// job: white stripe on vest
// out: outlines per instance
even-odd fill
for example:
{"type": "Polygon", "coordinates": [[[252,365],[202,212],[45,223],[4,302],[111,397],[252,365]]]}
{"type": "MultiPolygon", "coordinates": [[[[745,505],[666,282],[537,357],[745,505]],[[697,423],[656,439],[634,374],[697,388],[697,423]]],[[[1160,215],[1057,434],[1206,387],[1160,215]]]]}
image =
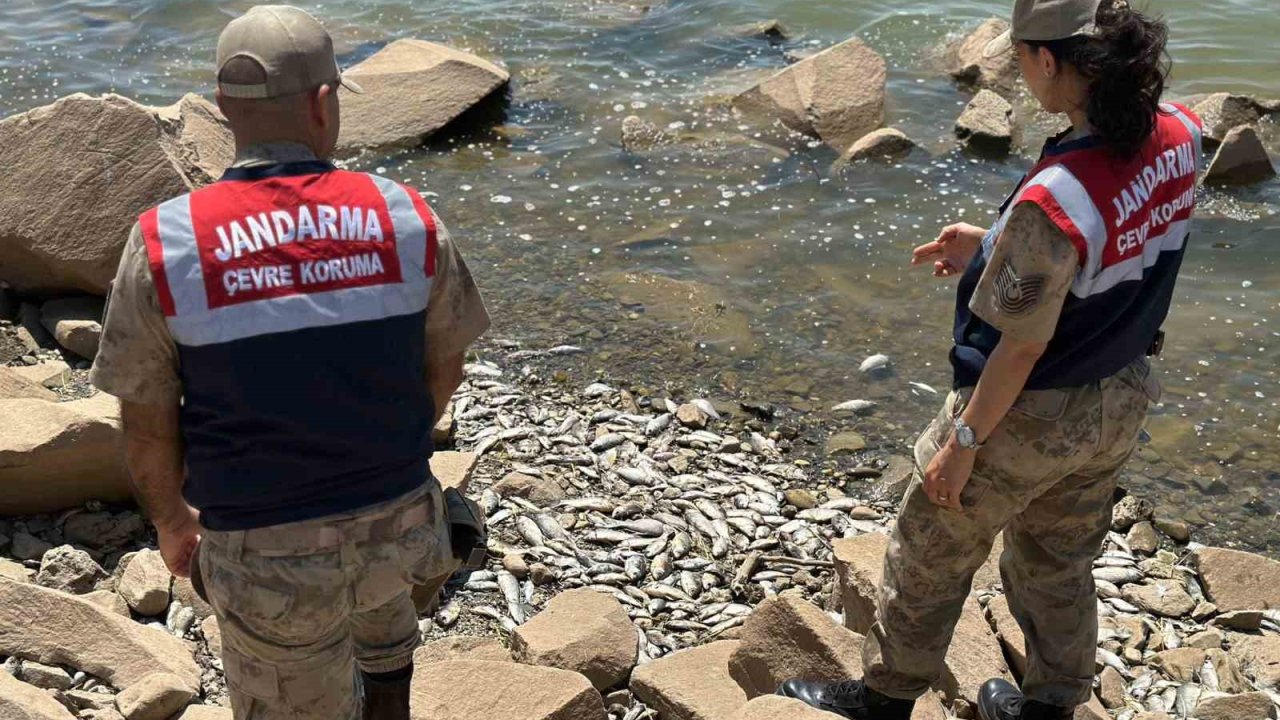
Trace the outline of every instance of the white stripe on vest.
{"type": "Polygon", "coordinates": [[[183,196],[160,205],[156,230],[161,244],[166,277],[174,299],[175,315],[166,319],[175,342],[190,347],[224,343],[268,334],[370,321],[422,312],[427,306],[433,281],[425,269],[427,229],[406,191],[394,182],[369,175],[385,201],[394,228],[402,276],[402,283],[342,289],[314,294],[299,294],[258,300],[209,310],[206,291],[191,215],[190,196],[183,196]]]}

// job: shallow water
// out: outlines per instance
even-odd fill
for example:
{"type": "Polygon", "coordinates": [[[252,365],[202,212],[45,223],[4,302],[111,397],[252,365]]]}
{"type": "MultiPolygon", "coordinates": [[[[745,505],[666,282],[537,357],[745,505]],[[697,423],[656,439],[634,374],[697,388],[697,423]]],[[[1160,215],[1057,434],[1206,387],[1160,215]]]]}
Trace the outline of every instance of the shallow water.
{"type": "MultiPolygon", "coordinates": [[[[496,317],[494,334],[538,346],[571,342],[592,349],[591,371],[663,391],[750,397],[821,413],[841,401],[864,396],[882,404],[868,419],[829,418],[828,429],[857,428],[879,453],[902,452],[942,398],[907,384],[912,380],[945,391],[953,287],[906,268],[909,250],[955,219],[984,224],[1032,158],[1028,149],[1004,163],[973,159],[955,150],[949,129],[967,98],[936,70],[933,54],[945,39],[1006,8],[1004,2],[820,2],[816,0],[674,0],[643,12],[641,3],[576,0],[457,0],[450,3],[333,1],[309,6],[330,25],[345,63],[355,63],[395,36],[439,40],[505,61],[516,79],[506,127],[413,152],[356,158],[352,164],[403,179],[427,191],[464,246],[496,317]],[[784,65],[784,51],[820,47],[857,34],[886,56],[890,69],[890,120],[925,148],[896,166],[866,165],[830,178],[831,152],[792,138],[787,152],[737,140],[630,156],[617,142],[622,118],[630,114],[722,137],[759,132],[711,102],[784,65]],[[731,37],[727,28],[771,17],[782,19],[794,38],[781,47],[731,37]],[[895,374],[874,382],[858,376],[858,362],[876,351],[893,357],[895,374]]],[[[1251,189],[1205,194],[1160,361],[1167,394],[1147,427],[1151,438],[1128,469],[1126,480],[1174,512],[1211,525],[1198,537],[1280,550],[1280,337],[1279,182],[1251,189]]],[[[0,115],[28,109],[71,92],[118,92],[146,102],[167,103],[189,90],[209,93],[213,47],[219,27],[253,2],[200,0],[8,0],[0,6],[0,115]]],[[[1280,17],[1258,2],[1173,0],[1153,5],[1170,20],[1174,64],[1171,97],[1226,90],[1280,97],[1280,17]]],[[[1034,148],[1048,121],[1039,118],[1023,143],[1034,148]]],[[[1269,120],[1264,133],[1275,152],[1280,134],[1269,120]]]]}

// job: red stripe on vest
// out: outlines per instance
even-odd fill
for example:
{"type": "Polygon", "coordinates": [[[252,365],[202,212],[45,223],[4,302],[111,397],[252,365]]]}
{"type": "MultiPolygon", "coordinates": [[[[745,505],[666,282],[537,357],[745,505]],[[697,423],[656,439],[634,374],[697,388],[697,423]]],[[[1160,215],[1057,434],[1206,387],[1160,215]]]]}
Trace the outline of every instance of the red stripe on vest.
{"type": "Polygon", "coordinates": [[[161,309],[166,317],[173,317],[176,313],[175,304],[166,273],[164,262],[164,255],[158,232],[158,208],[152,208],[139,217],[138,222],[144,241],[152,276],[153,284],[156,290],[161,309]]]}
{"type": "Polygon", "coordinates": [[[304,176],[270,178],[254,182],[217,183],[192,195],[192,217],[210,309],[267,299],[402,282],[397,240],[385,200],[372,180],[363,174],[338,171],[304,176]],[[274,246],[264,240],[269,236],[277,240],[274,246]],[[292,233],[295,240],[280,243],[292,233]]]}
{"type": "Polygon", "coordinates": [[[413,188],[401,185],[412,200],[415,208],[422,220],[427,231],[425,259],[424,269],[427,277],[434,277],[436,270],[438,239],[437,226],[434,213],[419,193],[413,188]]]}
{"type": "Polygon", "coordinates": [[[1037,185],[1028,188],[1022,195],[1020,202],[1031,202],[1038,206],[1055,225],[1069,238],[1076,250],[1079,265],[1083,267],[1088,257],[1088,244],[1086,239],[1079,229],[1047,188],[1041,185],[1037,185]]]}

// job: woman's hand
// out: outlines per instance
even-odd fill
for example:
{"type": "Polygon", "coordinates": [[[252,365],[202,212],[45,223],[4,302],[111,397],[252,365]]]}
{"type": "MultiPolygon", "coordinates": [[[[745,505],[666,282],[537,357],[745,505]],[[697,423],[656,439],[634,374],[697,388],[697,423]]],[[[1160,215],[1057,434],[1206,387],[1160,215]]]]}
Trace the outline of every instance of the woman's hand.
{"type": "Polygon", "coordinates": [[[980,246],[986,232],[983,228],[963,223],[957,223],[944,228],[936,240],[917,247],[913,252],[911,265],[918,265],[932,261],[934,266],[933,276],[941,278],[961,274],[968,265],[980,246]]]}
{"type": "Polygon", "coordinates": [[[936,505],[954,510],[963,510],[960,497],[972,474],[976,457],[976,451],[962,448],[952,440],[948,440],[930,462],[924,473],[923,487],[927,497],[936,505]]]}

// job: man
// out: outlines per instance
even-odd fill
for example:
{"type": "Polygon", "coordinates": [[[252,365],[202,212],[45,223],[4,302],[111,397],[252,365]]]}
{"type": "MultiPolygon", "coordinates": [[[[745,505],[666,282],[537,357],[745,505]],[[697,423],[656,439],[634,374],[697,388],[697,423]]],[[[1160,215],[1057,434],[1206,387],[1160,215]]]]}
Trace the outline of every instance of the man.
{"type": "Polygon", "coordinates": [[[127,457],[136,496],[156,525],[161,552],[171,572],[204,588],[223,634],[223,661],[235,718],[353,718],[361,715],[360,688],[365,718],[407,718],[412,652],[421,639],[410,591],[415,584],[441,585],[454,567],[440,486],[429,474],[430,430],[461,380],[465,349],[489,327],[479,292],[444,227],[415,191],[382,178],[338,170],[328,162],[340,130],[339,86],[361,92],[339,72],[330,37],[315,19],[295,7],[256,7],[228,25],[217,44],[218,102],[235,136],[237,158],[220,182],[142,214],[126,246],[116,278],[92,381],[121,400],[127,457]]]}

